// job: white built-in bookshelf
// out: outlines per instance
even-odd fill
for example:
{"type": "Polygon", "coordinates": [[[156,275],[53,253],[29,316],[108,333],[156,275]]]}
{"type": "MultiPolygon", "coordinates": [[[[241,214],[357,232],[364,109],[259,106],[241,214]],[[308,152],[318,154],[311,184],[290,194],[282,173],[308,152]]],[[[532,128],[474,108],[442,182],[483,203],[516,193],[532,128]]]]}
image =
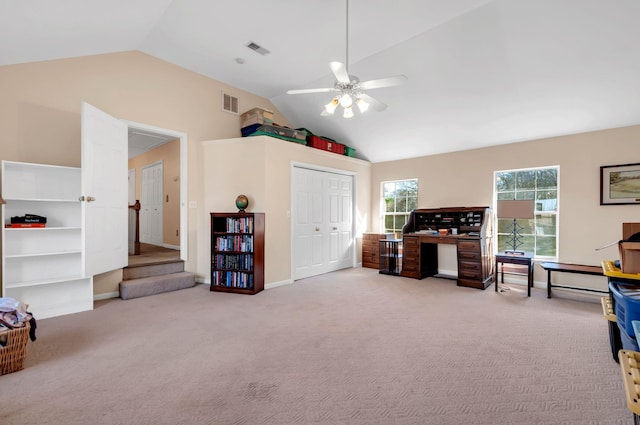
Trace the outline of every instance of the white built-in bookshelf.
{"type": "Polygon", "coordinates": [[[7,161],[2,161],[2,196],[6,203],[2,209],[2,296],[15,298],[27,304],[36,318],[44,318],[93,309],[93,282],[91,277],[85,277],[83,268],[82,223],[82,211],[79,199],[81,191],[81,179],[80,168],[7,161]],[[44,228],[6,228],[12,217],[35,214],[48,218],[44,228]]]}

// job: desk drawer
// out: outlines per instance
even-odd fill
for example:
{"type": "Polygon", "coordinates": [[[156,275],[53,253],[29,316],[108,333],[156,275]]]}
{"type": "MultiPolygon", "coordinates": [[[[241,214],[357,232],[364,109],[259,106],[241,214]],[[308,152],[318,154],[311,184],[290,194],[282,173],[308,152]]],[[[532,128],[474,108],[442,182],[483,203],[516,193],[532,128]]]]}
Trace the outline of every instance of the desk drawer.
{"type": "Polygon", "coordinates": [[[405,250],[407,246],[415,247],[417,250],[418,244],[419,246],[418,238],[416,237],[409,237],[405,236],[403,239],[403,245],[405,248],[405,250]]]}
{"type": "Polygon", "coordinates": [[[459,271],[467,271],[476,272],[474,271],[480,272],[482,269],[481,263],[479,262],[459,261],[458,265],[459,271]]]}
{"type": "Polygon", "coordinates": [[[458,261],[475,261],[479,262],[481,258],[481,255],[479,251],[460,251],[459,249],[458,254],[458,261]]]}
{"type": "Polygon", "coordinates": [[[458,279],[471,280],[480,280],[482,279],[482,275],[481,270],[475,270],[459,269],[458,274],[458,279]]]}
{"type": "Polygon", "coordinates": [[[402,268],[402,270],[417,272],[418,270],[417,262],[413,261],[414,262],[407,262],[405,258],[405,261],[403,261],[402,268]]]}
{"type": "Polygon", "coordinates": [[[475,251],[480,252],[480,241],[478,240],[467,241],[467,240],[461,241],[463,240],[459,240],[457,245],[458,251],[475,251]]]}
{"type": "Polygon", "coordinates": [[[376,256],[376,258],[379,254],[379,249],[375,248],[369,248],[363,247],[362,252],[363,257],[365,256],[369,257],[370,256],[376,256]]]}

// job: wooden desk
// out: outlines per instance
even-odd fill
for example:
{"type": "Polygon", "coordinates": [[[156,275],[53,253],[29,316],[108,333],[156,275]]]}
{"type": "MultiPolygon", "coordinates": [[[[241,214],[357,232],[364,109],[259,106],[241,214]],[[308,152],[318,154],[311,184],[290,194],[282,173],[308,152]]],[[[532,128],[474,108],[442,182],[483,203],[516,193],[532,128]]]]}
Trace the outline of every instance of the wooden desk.
{"type": "Polygon", "coordinates": [[[403,264],[401,275],[418,279],[430,276],[455,278],[451,276],[443,276],[438,274],[438,244],[455,244],[457,251],[457,285],[461,286],[484,289],[492,283],[494,275],[493,270],[493,253],[491,233],[486,231],[491,229],[491,225],[493,221],[491,209],[485,206],[479,207],[461,207],[416,209],[411,212],[403,228],[403,264]]]}
{"type": "Polygon", "coordinates": [[[493,266],[492,257],[486,250],[482,240],[479,236],[459,235],[435,235],[416,233],[403,234],[403,265],[401,273],[402,276],[420,279],[430,276],[436,276],[446,278],[455,278],[447,276],[438,275],[438,261],[437,244],[444,244],[456,245],[457,249],[458,275],[457,280],[458,286],[463,286],[484,289],[492,283],[493,277],[493,266]]]}
{"type": "Polygon", "coordinates": [[[503,252],[495,255],[495,274],[494,278],[495,282],[495,291],[498,292],[498,264],[502,263],[501,274],[501,282],[504,283],[504,263],[523,266],[527,266],[527,294],[529,298],[531,295],[531,289],[533,285],[534,268],[533,253],[525,253],[521,255],[517,254],[508,254],[503,252]]]}
{"type": "Polygon", "coordinates": [[[557,272],[574,273],[578,274],[595,275],[604,276],[603,270],[601,266],[595,266],[574,264],[551,262],[542,262],[540,264],[543,269],[547,271],[547,297],[552,298],[552,287],[578,290],[602,293],[609,293],[605,291],[587,288],[573,287],[561,285],[553,285],[551,281],[551,272],[557,272]]]}

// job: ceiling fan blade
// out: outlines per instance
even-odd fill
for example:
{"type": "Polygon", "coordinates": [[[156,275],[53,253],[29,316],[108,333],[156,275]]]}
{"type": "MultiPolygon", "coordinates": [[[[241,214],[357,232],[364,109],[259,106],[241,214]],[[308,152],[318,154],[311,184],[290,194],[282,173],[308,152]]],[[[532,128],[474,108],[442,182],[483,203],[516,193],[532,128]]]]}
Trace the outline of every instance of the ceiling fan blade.
{"type": "Polygon", "coordinates": [[[366,81],[359,83],[359,88],[364,89],[373,89],[387,87],[395,86],[403,84],[407,81],[407,77],[403,75],[399,75],[380,79],[366,81]]]}
{"type": "Polygon", "coordinates": [[[348,72],[345,65],[340,62],[329,62],[329,66],[334,75],[336,79],[339,83],[348,84],[351,82],[348,72]]]}
{"type": "Polygon", "coordinates": [[[300,94],[313,93],[326,92],[335,91],[338,89],[332,88],[313,88],[311,89],[305,89],[289,90],[285,93],[290,94],[300,94]]]}
{"type": "Polygon", "coordinates": [[[387,108],[387,105],[364,93],[359,93],[359,97],[368,103],[371,107],[377,111],[381,112],[387,108]]]}

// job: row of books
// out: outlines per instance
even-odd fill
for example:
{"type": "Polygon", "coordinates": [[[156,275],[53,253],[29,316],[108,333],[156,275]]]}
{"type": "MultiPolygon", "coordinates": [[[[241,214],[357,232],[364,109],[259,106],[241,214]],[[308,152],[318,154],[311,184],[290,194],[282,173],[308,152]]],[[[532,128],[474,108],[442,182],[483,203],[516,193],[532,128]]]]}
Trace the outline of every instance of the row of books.
{"type": "Polygon", "coordinates": [[[218,254],[213,256],[213,267],[217,269],[234,269],[251,270],[253,267],[253,254],[226,255],[218,254]]]}
{"type": "Polygon", "coordinates": [[[240,252],[253,252],[254,247],[253,242],[253,235],[235,235],[231,236],[217,236],[216,241],[215,247],[216,251],[225,252],[231,251],[240,252]]]}
{"type": "Polygon", "coordinates": [[[253,233],[253,217],[234,218],[228,217],[226,224],[226,229],[228,233],[253,233]]]}
{"type": "Polygon", "coordinates": [[[249,289],[253,288],[253,275],[248,273],[241,272],[221,271],[212,272],[212,285],[222,286],[234,288],[240,288],[249,289]]]}

